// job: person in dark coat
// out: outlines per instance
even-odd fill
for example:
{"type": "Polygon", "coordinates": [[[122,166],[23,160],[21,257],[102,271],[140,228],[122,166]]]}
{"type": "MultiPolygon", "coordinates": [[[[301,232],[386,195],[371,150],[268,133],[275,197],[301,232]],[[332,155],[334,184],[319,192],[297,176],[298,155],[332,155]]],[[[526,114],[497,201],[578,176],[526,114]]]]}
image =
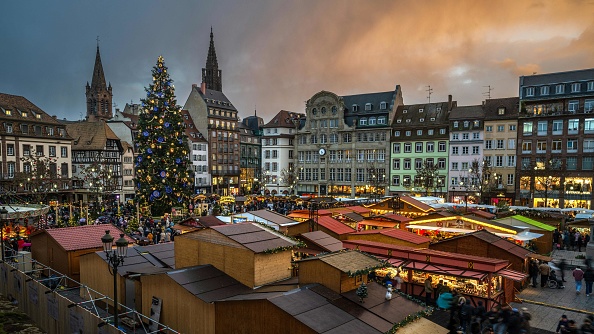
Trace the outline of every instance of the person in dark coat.
{"type": "Polygon", "coordinates": [[[529,266],[529,274],[531,278],[532,283],[532,287],[536,288],[537,286],[537,279],[539,275],[539,268],[537,263],[536,260],[532,260],[529,266]]]}
{"type": "Polygon", "coordinates": [[[560,333],[561,328],[565,328],[568,327],[568,321],[569,321],[566,315],[562,315],[560,321],[559,319],[558,325],[556,329],[556,333],[560,333]]]}
{"type": "Polygon", "coordinates": [[[591,267],[587,267],[584,272],[583,278],[585,282],[585,286],[586,296],[589,297],[592,293],[592,289],[594,282],[594,271],[591,267]]]}
{"type": "Polygon", "coordinates": [[[461,327],[463,328],[463,332],[466,333],[467,327],[470,325],[473,313],[474,313],[474,308],[471,304],[470,300],[468,299],[467,299],[465,304],[461,307],[460,314],[460,319],[461,327]]]}
{"type": "Polygon", "coordinates": [[[566,280],[564,278],[564,273],[567,267],[567,263],[565,259],[561,259],[561,260],[558,266],[561,273],[561,276],[562,282],[566,282],[566,280]]]}

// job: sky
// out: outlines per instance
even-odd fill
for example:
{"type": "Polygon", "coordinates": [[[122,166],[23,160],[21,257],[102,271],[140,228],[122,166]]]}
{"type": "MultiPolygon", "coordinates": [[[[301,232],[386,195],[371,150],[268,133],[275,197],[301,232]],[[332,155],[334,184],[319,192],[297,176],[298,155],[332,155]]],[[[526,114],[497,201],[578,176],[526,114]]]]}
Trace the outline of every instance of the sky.
{"type": "Polygon", "coordinates": [[[223,76],[223,91],[239,111],[239,117],[253,116],[254,110],[267,122],[280,110],[305,112],[305,102],[317,92],[324,90],[343,95],[390,91],[400,84],[405,104],[427,103],[430,85],[432,102],[445,101],[450,93],[460,106],[480,104],[490,94],[491,98],[518,96],[518,76],[594,68],[594,0],[500,0],[496,1],[468,0],[443,1],[437,0],[393,1],[371,0],[216,0],[208,1],[186,0],[111,0],[51,1],[31,0],[2,2],[0,40],[0,92],[23,96],[51,115],[72,120],[82,119],[86,113],[85,84],[91,81],[98,35],[105,76],[113,88],[113,101],[120,110],[128,103],[139,103],[151,81],[151,70],[159,55],[163,56],[175,85],[178,105],[184,105],[193,84],[201,83],[201,69],[205,66],[211,26],[213,30],[218,61],[223,76]]]}

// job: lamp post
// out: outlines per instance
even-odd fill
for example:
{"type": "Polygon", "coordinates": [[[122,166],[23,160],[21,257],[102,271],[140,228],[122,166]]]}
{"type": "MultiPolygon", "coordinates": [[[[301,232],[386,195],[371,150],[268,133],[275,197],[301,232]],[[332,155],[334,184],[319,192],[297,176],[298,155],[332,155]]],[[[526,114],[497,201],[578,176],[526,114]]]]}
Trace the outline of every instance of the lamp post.
{"type": "Polygon", "coordinates": [[[468,212],[467,210],[468,204],[467,206],[468,202],[468,198],[469,194],[468,192],[465,192],[465,210],[466,214],[468,212]]]}
{"type": "Polygon", "coordinates": [[[106,229],[106,233],[101,239],[108,264],[109,269],[114,278],[113,282],[114,284],[114,327],[118,328],[118,312],[117,307],[118,303],[117,284],[117,267],[124,263],[124,259],[127,255],[128,241],[124,238],[124,234],[120,234],[120,238],[115,242],[116,248],[114,251],[113,247],[113,243],[114,237],[110,235],[110,231],[106,229]]]}
{"type": "Polygon", "coordinates": [[[5,260],[4,235],[3,237],[3,234],[4,228],[6,223],[8,219],[8,210],[6,210],[4,206],[0,210],[0,229],[1,247],[1,251],[2,255],[1,256],[3,264],[5,260]]]}

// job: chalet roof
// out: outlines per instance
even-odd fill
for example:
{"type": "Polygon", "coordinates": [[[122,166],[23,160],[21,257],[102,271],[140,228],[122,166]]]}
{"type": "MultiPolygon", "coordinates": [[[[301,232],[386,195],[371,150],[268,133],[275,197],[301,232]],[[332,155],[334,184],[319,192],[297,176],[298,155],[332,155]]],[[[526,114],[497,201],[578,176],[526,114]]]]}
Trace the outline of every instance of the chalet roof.
{"type": "Polygon", "coordinates": [[[236,224],[229,224],[210,227],[214,230],[237,242],[255,253],[259,253],[280,247],[288,247],[295,246],[297,243],[279,233],[275,232],[256,223],[240,223],[236,224]]]}
{"type": "Polygon", "coordinates": [[[367,213],[371,212],[371,210],[365,207],[361,206],[349,206],[344,208],[351,210],[353,210],[352,211],[360,214],[367,213]]]}
{"type": "Polygon", "coordinates": [[[336,251],[344,249],[342,243],[340,240],[334,238],[322,231],[315,231],[313,232],[309,232],[301,234],[300,238],[304,240],[305,244],[312,243],[318,246],[327,251],[331,252],[336,251]]]}
{"type": "Polygon", "coordinates": [[[298,222],[286,216],[270,210],[257,210],[255,211],[249,211],[248,213],[266,220],[276,224],[280,226],[283,226],[297,224],[298,222]]]}
{"type": "Polygon", "coordinates": [[[353,233],[350,235],[363,235],[380,234],[389,237],[410,242],[410,243],[419,244],[427,243],[431,241],[429,238],[404,230],[393,228],[385,228],[383,229],[376,229],[366,230],[358,232],[353,233]]]}
{"type": "MultiPolygon", "coordinates": [[[[118,274],[123,275],[138,273],[144,274],[165,272],[175,268],[174,246],[173,242],[172,242],[153,245],[130,247],[128,250],[124,263],[118,266],[118,274]]],[[[100,251],[95,253],[100,256],[103,260],[107,261],[104,251],[100,251]]]]}
{"type": "MultiPolygon", "coordinates": [[[[344,247],[350,249],[355,249],[350,245],[361,245],[384,249],[403,251],[411,251],[417,249],[416,247],[407,246],[384,243],[375,241],[361,240],[354,239],[352,240],[344,240],[343,243],[344,247]]],[[[375,252],[371,252],[363,249],[360,250],[371,253],[376,254],[375,252]]]]}
{"type": "Polygon", "coordinates": [[[399,201],[406,203],[415,207],[425,212],[432,211],[436,211],[432,207],[418,200],[414,199],[414,197],[406,196],[401,196],[399,201]]]}
{"type": "MultiPolygon", "coordinates": [[[[70,251],[99,248],[102,249],[103,245],[101,239],[105,234],[108,229],[114,238],[114,242],[118,239],[120,234],[125,233],[111,224],[103,224],[101,225],[89,225],[41,230],[32,237],[45,233],[57,242],[65,251],[70,251]]],[[[129,243],[134,243],[133,239],[126,235],[125,236],[129,243]]]]}
{"type": "Polygon", "coordinates": [[[389,213],[382,215],[382,216],[388,219],[397,221],[405,223],[410,221],[413,219],[404,216],[393,213],[389,213]]]}
{"type": "Polygon", "coordinates": [[[365,219],[364,217],[359,214],[355,212],[351,212],[349,213],[345,213],[344,216],[353,221],[358,222],[359,222],[365,219]]]}
{"type": "Polygon", "coordinates": [[[170,278],[189,292],[206,303],[211,303],[215,301],[231,297],[237,295],[251,292],[253,290],[211,265],[202,265],[173,271],[170,271],[166,273],[170,278]]]}
{"type": "Polygon", "coordinates": [[[319,284],[306,286],[268,299],[271,303],[292,316],[298,321],[304,324],[315,332],[327,334],[342,333],[346,334],[371,333],[382,333],[391,328],[391,323],[388,321],[372,314],[357,303],[351,303],[347,300],[329,289],[319,284]],[[353,308],[357,308],[356,312],[349,312],[353,308]],[[352,308],[345,308],[350,305],[352,308]]]}
{"type": "Polygon", "coordinates": [[[488,231],[484,230],[480,230],[475,232],[474,232],[457,236],[440,241],[436,242],[435,245],[443,244],[444,243],[459,242],[462,240],[468,240],[468,238],[476,238],[481,240],[505,251],[517,257],[524,258],[528,256],[533,253],[533,252],[510,241],[505,238],[500,237],[488,231]]]}
{"type": "Polygon", "coordinates": [[[497,219],[494,221],[503,222],[511,219],[520,221],[546,231],[550,232],[555,230],[556,228],[552,226],[532,219],[521,215],[516,215],[508,217],[505,218],[497,219]]]}
{"type": "Polygon", "coordinates": [[[31,102],[26,98],[22,96],[0,93],[0,118],[5,119],[13,119],[16,121],[20,121],[25,120],[32,123],[62,124],[55,119],[40,108],[31,102]],[[5,115],[5,110],[11,110],[12,114],[9,116],[5,115]],[[21,112],[27,112],[27,117],[22,117],[21,112]],[[39,119],[37,118],[37,114],[41,115],[39,119]]]}
{"type": "Polygon", "coordinates": [[[119,141],[119,139],[106,123],[103,120],[95,122],[82,122],[70,123],[66,125],[66,129],[69,135],[73,138],[72,149],[73,151],[78,150],[104,150],[108,139],[117,140],[119,141]]]}
{"type": "Polygon", "coordinates": [[[479,217],[487,219],[492,219],[497,216],[496,215],[482,210],[474,209],[469,209],[469,214],[478,216],[479,217]]]}
{"type": "Polygon", "coordinates": [[[319,216],[317,220],[318,220],[318,225],[322,226],[331,231],[339,235],[344,234],[355,232],[355,230],[354,229],[335,219],[329,216],[319,216]]]}
{"type": "Polygon", "coordinates": [[[374,258],[366,254],[357,251],[347,250],[316,256],[318,257],[308,258],[298,261],[301,262],[306,261],[319,260],[339,270],[344,273],[353,273],[362,270],[376,267],[381,265],[381,262],[374,258]]]}
{"type": "Polygon", "coordinates": [[[226,223],[216,217],[217,216],[211,215],[207,215],[209,216],[204,216],[198,217],[198,222],[202,225],[206,227],[218,226],[222,225],[226,225],[226,223]]]}
{"type": "Polygon", "coordinates": [[[483,110],[482,105],[474,105],[470,106],[459,106],[453,108],[449,115],[449,120],[466,120],[483,119],[485,115],[483,110]]]}
{"type": "Polygon", "coordinates": [[[295,124],[293,123],[293,119],[300,119],[306,115],[285,110],[280,110],[269,122],[262,126],[262,128],[288,128],[295,129],[295,124]]]}

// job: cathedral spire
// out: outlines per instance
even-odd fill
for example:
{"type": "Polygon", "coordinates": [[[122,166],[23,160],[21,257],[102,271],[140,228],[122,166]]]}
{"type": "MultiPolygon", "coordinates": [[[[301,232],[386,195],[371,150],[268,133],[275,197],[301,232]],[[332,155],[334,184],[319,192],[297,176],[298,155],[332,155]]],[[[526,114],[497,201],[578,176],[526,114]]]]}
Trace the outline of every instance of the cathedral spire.
{"type": "Polygon", "coordinates": [[[222,71],[218,69],[218,64],[214,42],[214,36],[213,31],[211,26],[210,39],[210,43],[207,57],[206,66],[202,70],[202,82],[206,84],[206,88],[211,90],[222,91],[222,71]]]}
{"type": "Polygon", "coordinates": [[[87,111],[87,117],[89,121],[92,121],[100,119],[110,119],[112,116],[112,89],[111,85],[107,86],[100,55],[99,45],[99,41],[97,38],[97,45],[96,56],[91,84],[89,87],[88,81],[86,87],[87,111]]]}

